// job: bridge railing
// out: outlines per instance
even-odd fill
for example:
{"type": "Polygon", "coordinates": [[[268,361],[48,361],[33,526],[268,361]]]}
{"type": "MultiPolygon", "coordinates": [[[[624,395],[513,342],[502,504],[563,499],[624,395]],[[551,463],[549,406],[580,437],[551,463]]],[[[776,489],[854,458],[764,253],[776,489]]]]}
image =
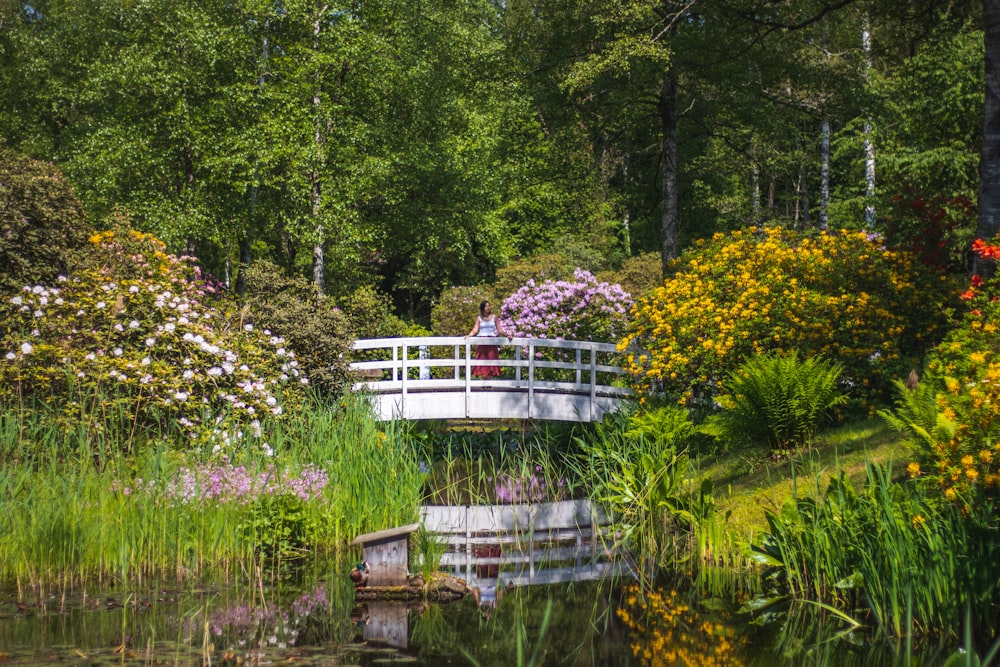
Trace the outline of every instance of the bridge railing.
{"type": "Polygon", "coordinates": [[[587,412],[576,419],[583,421],[598,419],[605,410],[599,406],[599,399],[617,400],[632,395],[622,378],[621,355],[614,344],[587,341],[555,340],[535,338],[467,337],[458,336],[367,339],[355,341],[354,346],[360,359],[350,364],[363,378],[354,385],[355,390],[366,390],[379,395],[397,395],[396,409],[404,409],[408,395],[424,392],[448,392],[465,396],[465,416],[472,416],[473,393],[487,391],[527,394],[527,417],[537,416],[536,395],[551,394],[589,398],[589,406],[575,402],[572,409],[587,412]],[[497,345],[500,353],[497,360],[479,360],[474,357],[478,345],[497,345]],[[482,379],[473,375],[473,367],[499,367],[501,376],[482,379]]]}

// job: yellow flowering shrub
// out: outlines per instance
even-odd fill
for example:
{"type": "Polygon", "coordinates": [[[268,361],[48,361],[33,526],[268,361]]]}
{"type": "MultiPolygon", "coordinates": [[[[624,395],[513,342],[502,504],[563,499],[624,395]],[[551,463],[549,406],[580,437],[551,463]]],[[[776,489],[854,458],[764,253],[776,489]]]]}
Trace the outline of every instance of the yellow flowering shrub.
{"type": "Polygon", "coordinates": [[[887,250],[863,232],[847,231],[807,235],[777,228],[749,228],[700,242],[674,262],[672,276],[660,287],[635,304],[629,335],[620,343],[620,350],[642,350],[628,354],[626,366],[641,396],[662,392],[685,401],[717,395],[721,380],[748,357],[770,351],[798,352],[805,357],[819,353],[845,367],[841,381],[853,400],[870,406],[873,398],[886,396],[893,378],[905,376],[922,353],[942,336],[950,293],[958,295],[944,276],[936,275],[905,252],[887,250]]]}

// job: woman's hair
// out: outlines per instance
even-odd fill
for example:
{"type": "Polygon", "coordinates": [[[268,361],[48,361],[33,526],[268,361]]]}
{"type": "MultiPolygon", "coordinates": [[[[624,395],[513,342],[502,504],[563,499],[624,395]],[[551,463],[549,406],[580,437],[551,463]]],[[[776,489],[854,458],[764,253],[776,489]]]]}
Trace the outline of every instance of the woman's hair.
{"type": "Polygon", "coordinates": [[[483,300],[480,304],[479,310],[481,315],[484,314],[486,306],[490,304],[488,300],[483,300]]]}

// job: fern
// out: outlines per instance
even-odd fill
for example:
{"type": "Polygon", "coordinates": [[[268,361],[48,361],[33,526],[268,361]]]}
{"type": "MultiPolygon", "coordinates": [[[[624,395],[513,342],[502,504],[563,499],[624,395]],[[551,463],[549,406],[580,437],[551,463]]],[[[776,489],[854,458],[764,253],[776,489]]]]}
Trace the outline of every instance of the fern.
{"type": "Polygon", "coordinates": [[[712,418],[702,430],[734,445],[766,445],[773,453],[803,447],[815,433],[822,418],[847,399],[838,386],[842,366],[819,357],[799,359],[797,355],[768,354],[751,358],[728,377],[725,383],[727,391],[719,400],[724,410],[712,418]]]}

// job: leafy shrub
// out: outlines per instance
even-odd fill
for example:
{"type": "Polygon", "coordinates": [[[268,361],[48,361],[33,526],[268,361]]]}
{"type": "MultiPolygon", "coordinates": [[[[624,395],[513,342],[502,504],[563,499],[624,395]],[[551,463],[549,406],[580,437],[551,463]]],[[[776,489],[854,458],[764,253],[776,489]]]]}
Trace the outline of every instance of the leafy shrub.
{"type": "Polygon", "coordinates": [[[605,282],[618,284],[635,298],[645,295],[663,284],[661,257],[659,252],[646,252],[626,259],[618,270],[606,271],[597,274],[598,279],[605,282]]]}
{"type": "Polygon", "coordinates": [[[916,365],[915,358],[938,341],[943,334],[954,291],[945,277],[933,273],[906,253],[886,250],[863,233],[846,231],[809,236],[774,228],[760,230],[752,228],[699,243],[675,262],[673,276],[636,305],[629,333],[620,347],[633,346],[645,352],[629,356],[626,366],[642,395],[661,392],[684,401],[712,398],[719,390],[719,381],[749,357],[769,351],[797,351],[804,356],[822,355],[844,366],[842,380],[856,403],[869,409],[890,395],[892,379],[903,377],[916,365]]]}
{"type": "Polygon", "coordinates": [[[283,339],[249,324],[242,325],[220,309],[213,284],[202,279],[198,268],[186,259],[166,254],[161,241],[136,231],[108,231],[93,235],[92,266],[60,280],[57,287],[29,285],[0,303],[0,400],[16,403],[28,397],[63,411],[70,424],[91,411],[129,415],[140,428],[149,425],[164,435],[179,427],[192,444],[224,445],[244,427],[260,436],[263,423],[279,416],[302,397],[299,388],[308,382],[283,339]]]}
{"type": "Polygon", "coordinates": [[[254,551],[268,558],[276,560],[299,557],[315,542],[318,529],[318,524],[303,499],[293,494],[269,495],[256,497],[248,504],[242,529],[244,539],[254,546],[254,551]]]}
{"type": "Polygon", "coordinates": [[[444,290],[432,310],[431,317],[431,328],[436,335],[445,336],[458,336],[465,335],[471,329],[476,318],[479,314],[479,305],[483,300],[491,301],[493,297],[491,289],[483,285],[477,286],[462,286],[454,287],[444,290]]]}
{"type": "Polygon", "coordinates": [[[346,316],[329,297],[322,295],[314,285],[300,277],[289,277],[277,266],[268,262],[256,262],[247,270],[247,286],[244,302],[248,309],[246,319],[260,329],[268,329],[275,335],[285,338],[291,348],[298,351],[299,369],[305,373],[313,387],[327,393],[340,392],[347,377],[350,345],[349,323],[346,316]]]}
{"type": "Polygon", "coordinates": [[[572,276],[574,266],[569,259],[560,254],[544,253],[530,256],[524,259],[513,262],[507,266],[497,270],[495,282],[491,288],[495,299],[500,300],[507,298],[530,281],[541,282],[548,280],[556,280],[567,279],[572,276]]]}
{"type": "Polygon", "coordinates": [[[25,284],[52,284],[58,275],[67,273],[78,265],[80,254],[88,248],[87,240],[94,229],[87,223],[83,207],[58,169],[51,165],[6,151],[0,151],[0,291],[18,289],[25,284]]]}
{"type": "Polygon", "coordinates": [[[723,411],[712,417],[706,427],[732,445],[765,445],[775,454],[802,447],[815,434],[821,419],[847,399],[836,384],[843,367],[817,357],[800,360],[797,354],[770,353],[751,358],[727,378],[725,385],[727,394],[718,397],[723,411]]]}
{"type": "Polygon", "coordinates": [[[355,339],[378,338],[399,336],[403,335],[407,325],[403,320],[393,314],[391,302],[388,296],[371,286],[362,286],[348,298],[342,301],[341,308],[348,317],[350,338],[355,339]]]}
{"type": "Polygon", "coordinates": [[[625,331],[627,314],[632,305],[632,299],[620,286],[600,282],[589,272],[578,269],[573,273],[574,281],[561,281],[547,280],[541,283],[530,280],[502,303],[499,318],[503,329],[517,336],[557,339],[572,339],[614,342],[625,331]]]}

